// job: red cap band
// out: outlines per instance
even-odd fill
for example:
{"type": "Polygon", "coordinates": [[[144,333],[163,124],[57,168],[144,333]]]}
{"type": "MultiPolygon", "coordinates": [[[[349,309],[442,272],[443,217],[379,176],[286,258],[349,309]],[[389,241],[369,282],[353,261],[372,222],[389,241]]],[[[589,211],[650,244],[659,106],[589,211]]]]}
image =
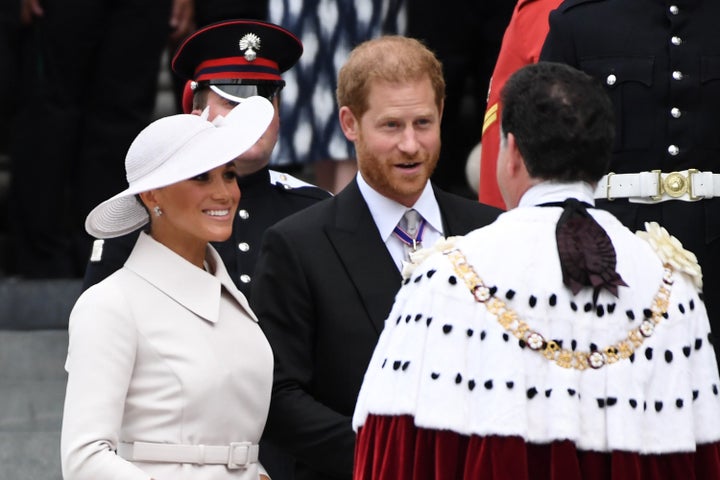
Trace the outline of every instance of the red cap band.
{"type": "Polygon", "coordinates": [[[217,79],[245,79],[268,80],[281,80],[280,73],[277,63],[264,58],[257,58],[252,61],[248,61],[242,56],[224,58],[207,60],[199,64],[195,71],[194,77],[196,81],[201,81],[217,79]]]}

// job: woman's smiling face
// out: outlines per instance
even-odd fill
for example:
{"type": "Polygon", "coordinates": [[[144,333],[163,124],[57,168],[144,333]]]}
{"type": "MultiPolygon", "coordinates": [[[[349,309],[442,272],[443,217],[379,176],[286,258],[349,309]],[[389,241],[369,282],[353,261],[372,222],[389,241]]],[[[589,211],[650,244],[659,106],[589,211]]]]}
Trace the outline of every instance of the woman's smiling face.
{"type": "Polygon", "coordinates": [[[209,242],[217,242],[227,240],[232,233],[233,220],[241,194],[237,183],[235,162],[231,162],[194,177],[168,186],[153,190],[152,197],[155,204],[160,207],[162,213],[159,217],[153,213],[151,233],[155,239],[190,261],[198,255],[204,256],[205,245],[209,242]]]}

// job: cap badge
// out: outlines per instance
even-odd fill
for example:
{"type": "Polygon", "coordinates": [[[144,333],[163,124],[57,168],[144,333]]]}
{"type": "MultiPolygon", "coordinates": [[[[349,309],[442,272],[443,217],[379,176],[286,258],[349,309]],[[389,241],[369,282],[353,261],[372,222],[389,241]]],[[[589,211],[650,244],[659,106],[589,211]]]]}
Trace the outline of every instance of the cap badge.
{"type": "Polygon", "coordinates": [[[261,45],[261,41],[257,34],[249,33],[244,35],[239,42],[239,47],[241,51],[244,51],[244,56],[246,60],[250,62],[255,60],[257,56],[257,50],[259,50],[261,45]]]}

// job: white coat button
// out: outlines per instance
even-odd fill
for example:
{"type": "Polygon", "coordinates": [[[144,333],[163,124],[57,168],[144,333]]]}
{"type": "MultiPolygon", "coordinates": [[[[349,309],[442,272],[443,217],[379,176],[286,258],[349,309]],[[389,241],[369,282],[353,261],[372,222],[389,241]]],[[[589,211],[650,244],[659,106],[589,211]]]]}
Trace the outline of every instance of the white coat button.
{"type": "Polygon", "coordinates": [[[617,77],[613,74],[611,74],[607,76],[606,83],[611,86],[615,84],[617,80],[617,77]]]}
{"type": "Polygon", "coordinates": [[[683,75],[682,72],[678,71],[673,71],[672,74],[672,78],[675,80],[681,80],[683,79],[683,75]]]}
{"type": "Polygon", "coordinates": [[[675,118],[680,118],[682,115],[682,113],[680,109],[676,107],[673,107],[670,112],[672,117],[675,118]]]}
{"type": "Polygon", "coordinates": [[[682,44],[682,40],[681,37],[677,36],[673,36],[671,39],[671,43],[676,46],[678,46],[682,44]]]}
{"type": "Polygon", "coordinates": [[[671,5],[669,8],[670,13],[673,15],[678,15],[679,13],[679,8],[675,5],[671,5]]]}
{"type": "Polygon", "coordinates": [[[674,145],[670,145],[668,148],[668,152],[671,156],[675,156],[678,155],[680,150],[678,146],[674,145]]]}
{"type": "Polygon", "coordinates": [[[244,209],[240,209],[238,212],[238,215],[241,219],[246,220],[248,219],[250,215],[248,211],[244,209]]]}
{"type": "Polygon", "coordinates": [[[250,247],[248,243],[244,242],[240,242],[242,243],[239,243],[238,247],[240,251],[245,252],[249,251],[250,247]]]}
{"type": "Polygon", "coordinates": [[[246,274],[242,274],[240,277],[240,281],[245,284],[250,283],[251,279],[251,277],[250,276],[246,274]]]}

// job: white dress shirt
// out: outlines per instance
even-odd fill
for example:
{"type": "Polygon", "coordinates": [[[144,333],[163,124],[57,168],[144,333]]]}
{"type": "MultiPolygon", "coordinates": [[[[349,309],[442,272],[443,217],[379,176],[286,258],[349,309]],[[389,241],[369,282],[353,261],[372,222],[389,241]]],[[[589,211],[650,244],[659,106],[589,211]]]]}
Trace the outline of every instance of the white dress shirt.
{"type": "Polygon", "coordinates": [[[358,172],[357,180],[360,191],[367,204],[381,237],[400,271],[406,258],[405,244],[392,232],[408,209],[415,209],[427,222],[422,239],[422,243],[419,248],[425,248],[433,246],[436,242],[444,236],[441,213],[431,185],[428,181],[421,195],[412,207],[407,207],[382,195],[375,190],[363,179],[362,175],[358,172]]]}

